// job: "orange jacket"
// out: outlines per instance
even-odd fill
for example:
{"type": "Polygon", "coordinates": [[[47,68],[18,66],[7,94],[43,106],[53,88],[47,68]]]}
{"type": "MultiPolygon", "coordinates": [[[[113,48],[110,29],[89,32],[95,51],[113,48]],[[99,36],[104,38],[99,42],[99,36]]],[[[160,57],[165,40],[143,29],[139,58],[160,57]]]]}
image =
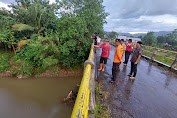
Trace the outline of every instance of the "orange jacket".
{"type": "Polygon", "coordinates": [[[115,63],[119,63],[122,62],[123,50],[123,48],[120,44],[116,49],[115,51],[114,58],[113,62],[115,63]]]}

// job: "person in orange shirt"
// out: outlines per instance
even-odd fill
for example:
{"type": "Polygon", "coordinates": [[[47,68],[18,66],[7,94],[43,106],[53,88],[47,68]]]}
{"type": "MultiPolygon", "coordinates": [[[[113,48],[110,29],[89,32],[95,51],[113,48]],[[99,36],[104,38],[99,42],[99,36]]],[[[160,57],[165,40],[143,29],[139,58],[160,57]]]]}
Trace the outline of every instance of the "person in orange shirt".
{"type": "Polygon", "coordinates": [[[116,50],[115,51],[113,63],[112,70],[112,81],[110,81],[111,83],[116,81],[117,75],[119,69],[119,65],[122,63],[123,49],[123,48],[121,44],[121,40],[120,39],[116,39],[115,42],[116,46],[116,50]]]}

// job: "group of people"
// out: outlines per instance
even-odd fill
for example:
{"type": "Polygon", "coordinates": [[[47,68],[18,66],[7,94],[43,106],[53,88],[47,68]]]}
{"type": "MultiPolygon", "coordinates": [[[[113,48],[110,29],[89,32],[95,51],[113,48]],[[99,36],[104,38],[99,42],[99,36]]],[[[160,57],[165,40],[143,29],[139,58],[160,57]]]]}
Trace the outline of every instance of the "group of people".
{"type": "MultiPolygon", "coordinates": [[[[114,55],[112,70],[112,77],[110,82],[113,83],[116,81],[117,75],[119,71],[121,68],[121,66],[124,54],[125,54],[125,57],[124,66],[127,66],[127,64],[129,60],[130,55],[132,54],[130,61],[131,61],[131,70],[129,74],[127,75],[131,78],[129,79],[135,79],[137,71],[137,65],[141,57],[142,51],[141,46],[142,42],[140,41],[137,42],[136,47],[135,49],[134,46],[134,45],[131,38],[130,40],[129,38],[128,43],[123,40],[125,39],[116,39],[115,41],[116,49],[114,55]]],[[[99,67],[98,71],[103,71],[104,73],[106,66],[108,58],[109,59],[111,47],[109,44],[109,40],[105,39],[103,42],[103,44],[99,45],[98,44],[94,42],[94,43],[93,47],[100,48],[102,48],[102,51],[100,61],[100,69],[99,67]]]]}

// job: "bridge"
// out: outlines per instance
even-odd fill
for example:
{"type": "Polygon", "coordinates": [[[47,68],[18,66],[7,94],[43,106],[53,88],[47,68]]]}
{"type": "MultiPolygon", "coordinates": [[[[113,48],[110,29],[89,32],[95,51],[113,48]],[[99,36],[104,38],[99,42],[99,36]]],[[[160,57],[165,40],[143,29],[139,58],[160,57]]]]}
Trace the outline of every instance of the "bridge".
{"type": "MultiPolygon", "coordinates": [[[[110,80],[112,73],[112,66],[114,55],[115,47],[111,46],[110,58],[106,67],[105,72],[99,72],[95,75],[98,75],[97,79],[107,93],[109,93],[106,103],[108,104],[111,111],[111,117],[114,118],[160,118],[158,117],[165,118],[176,118],[177,106],[177,76],[173,73],[153,64],[145,58],[141,58],[141,59],[138,65],[138,72],[135,80],[130,80],[127,75],[130,71],[130,61],[127,66],[122,65],[121,69],[118,75],[116,84],[114,86],[108,82],[110,80]]],[[[91,73],[91,69],[94,65],[89,61],[85,64],[87,65],[84,74],[83,78],[79,92],[72,115],[72,118],[88,118],[89,103],[90,105],[89,97],[90,90],[89,89],[89,82],[87,76],[90,78],[90,74],[93,74],[93,70],[91,73]],[[83,80],[87,80],[86,84],[84,89],[83,84],[84,84],[83,80]]],[[[101,49],[97,49],[97,52],[95,56],[96,62],[96,67],[99,67],[99,60],[101,53],[101,49]]],[[[93,88],[91,93],[90,99],[94,99],[93,92],[93,88]]],[[[94,63],[94,59],[89,57],[88,60],[92,60],[94,63]]],[[[90,57],[92,54],[94,49],[91,49],[90,57]]],[[[90,104],[94,104],[93,100],[90,104]]],[[[92,80],[92,87],[94,85],[92,80]]],[[[176,60],[175,58],[173,64],[176,60]]],[[[94,108],[94,106],[91,107],[94,108]]]]}

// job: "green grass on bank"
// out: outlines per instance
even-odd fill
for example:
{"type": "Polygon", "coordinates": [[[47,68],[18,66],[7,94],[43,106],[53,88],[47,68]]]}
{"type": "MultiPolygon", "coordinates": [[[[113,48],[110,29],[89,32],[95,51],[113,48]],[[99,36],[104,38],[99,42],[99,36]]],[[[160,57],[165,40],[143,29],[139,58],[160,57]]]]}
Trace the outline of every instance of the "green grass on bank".
{"type": "MultiPolygon", "coordinates": [[[[155,54],[155,60],[159,61],[170,66],[171,66],[171,65],[173,62],[174,61],[167,58],[175,59],[176,55],[171,53],[159,51],[158,51],[156,56],[155,54]]],[[[152,49],[144,48],[143,51],[144,49],[143,54],[144,55],[150,57],[152,57],[152,54],[154,51],[154,49],[152,49]],[[149,52],[147,52],[148,50],[149,52]],[[150,51],[151,53],[149,53],[150,51]]],[[[177,69],[177,64],[176,67],[177,69]]]]}
{"type": "Polygon", "coordinates": [[[51,61],[47,61],[43,66],[36,66],[34,65],[34,61],[30,61],[22,59],[17,59],[17,56],[13,53],[8,51],[2,50],[0,50],[0,73],[7,73],[5,72],[9,71],[7,72],[13,76],[16,76],[21,75],[25,77],[30,77],[34,75],[39,75],[46,72],[48,73],[52,73],[56,74],[61,70],[69,71],[73,71],[73,72],[79,69],[79,64],[78,66],[74,66],[66,69],[64,68],[59,64],[53,65],[48,65],[52,62],[51,61]]]}
{"type": "MultiPolygon", "coordinates": [[[[159,51],[158,51],[156,56],[155,54],[155,60],[159,61],[170,66],[172,66],[170,65],[174,62],[173,61],[167,58],[175,59],[176,58],[176,54],[174,54],[166,52],[159,51]],[[160,56],[159,56],[157,55],[162,55],[160,56]],[[163,56],[164,57],[160,57],[162,56],[163,56]]],[[[151,58],[154,51],[154,49],[146,48],[144,47],[143,51],[143,55],[144,55],[151,58]]],[[[110,44],[115,46],[115,45],[112,41],[110,44]]],[[[177,69],[177,64],[176,67],[177,69]]]]}
{"type": "Polygon", "coordinates": [[[10,66],[10,61],[9,63],[10,58],[14,56],[14,54],[7,51],[1,50],[0,51],[0,71],[1,73],[6,71],[9,70],[10,66]]]}
{"type": "Polygon", "coordinates": [[[94,112],[95,116],[95,118],[110,118],[110,111],[108,106],[105,101],[107,99],[107,95],[108,95],[106,91],[105,93],[102,89],[102,85],[100,83],[96,83],[95,88],[96,95],[95,93],[96,97],[96,107],[94,112]]]}

